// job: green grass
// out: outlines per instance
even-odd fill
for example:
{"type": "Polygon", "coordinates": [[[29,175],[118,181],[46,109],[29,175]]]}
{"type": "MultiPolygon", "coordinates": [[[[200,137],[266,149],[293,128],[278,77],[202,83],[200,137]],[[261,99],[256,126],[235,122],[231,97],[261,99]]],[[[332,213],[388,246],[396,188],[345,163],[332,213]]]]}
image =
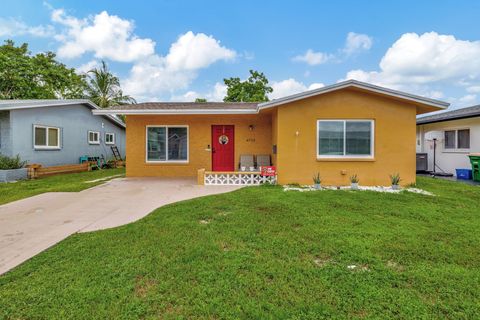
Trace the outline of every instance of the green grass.
{"type": "Polygon", "coordinates": [[[0,318],[22,319],[26,318],[45,319],[74,318],[79,319],[179,319],[319,319],[323,318],[346,319],[416,319],[480,319],[480,232],[479,187],[427,178],[419,178],[419,187],[435,193],[435,197],[408,193],[390,194],[356,191],[283,192],[282,188],[269,186],[245,188],[232,193],[191,200],[163,207],[138,222],[118,228],[73,236],[0,277],[0,318]],[[348,269],[349,264],[360,266],[353,270],[348,269]]]}
{"type": "Polygon", "coordinates": [[[0,205],[10,202],[33,196],[39,194],[47,192],[77,192],[105,182],[106,181],[101,181],[89,183],[84,182],[126,173],[124,168],[120,168],[116,169],[99,170],[87,172],[68,174],[57,175],[49,177],[33,180],[28,180],[11,183],[0,183],[0,205]]]}

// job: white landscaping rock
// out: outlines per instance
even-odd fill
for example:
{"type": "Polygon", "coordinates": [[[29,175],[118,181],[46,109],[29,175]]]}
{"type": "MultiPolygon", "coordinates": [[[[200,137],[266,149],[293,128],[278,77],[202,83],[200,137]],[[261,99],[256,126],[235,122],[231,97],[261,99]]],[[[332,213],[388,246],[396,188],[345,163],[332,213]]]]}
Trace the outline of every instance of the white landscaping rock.
{"type": "MultiPolygon", "coordinates": [[[[360,186],[355,190],[362,191],[368,191],[388,193],[400,193],[405,191],[430,196],[434,196],[434,194],[430,192],[417,188],[404,188],[396,190],[391,187],[377,186],[360,186]]],[[[352,190],[351,186],[338,186],[340,187],[332,186],[322,186],[321,189],[316,189],[312,186],[309,185],[297,186],[284,185],[283,188],[284,191],[290,191],[307,192],[311,191],[332,190],[352,190]]]]}

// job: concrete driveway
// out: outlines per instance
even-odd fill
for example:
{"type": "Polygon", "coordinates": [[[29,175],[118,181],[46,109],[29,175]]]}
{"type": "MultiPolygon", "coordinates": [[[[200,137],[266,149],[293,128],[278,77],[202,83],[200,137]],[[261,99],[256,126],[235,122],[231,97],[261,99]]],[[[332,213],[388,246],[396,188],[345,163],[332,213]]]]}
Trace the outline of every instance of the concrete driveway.
{"type": "Polygon", "coordinates": [[[156,208],[178,201],[236,190],[238,186],[202,186],[196,185],[196,181],[188,179],[129,178],[115,179],[98,186],[76,193],[46,193],[0,206],[0,274],[4,273],[14,267],[76,232],[86,232],[114,227],[135,221],[145,216],[156,208]]]}

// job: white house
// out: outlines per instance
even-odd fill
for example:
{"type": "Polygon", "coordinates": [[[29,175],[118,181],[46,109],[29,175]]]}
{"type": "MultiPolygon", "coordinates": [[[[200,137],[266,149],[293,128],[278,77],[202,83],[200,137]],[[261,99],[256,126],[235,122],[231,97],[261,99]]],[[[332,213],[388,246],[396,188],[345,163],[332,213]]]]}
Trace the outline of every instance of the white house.
{"type": "Polygon", "coordinates": [[[424,116],[417,118],[417,143],[416,147],[417,153],[428,153],[428,170],[433,171],[434,147],[436,143],[435,153],[436,171],[451,173],[455,175],[455,169],[471,169],[468,154],[480,152],[480,105],[424,116]]]}

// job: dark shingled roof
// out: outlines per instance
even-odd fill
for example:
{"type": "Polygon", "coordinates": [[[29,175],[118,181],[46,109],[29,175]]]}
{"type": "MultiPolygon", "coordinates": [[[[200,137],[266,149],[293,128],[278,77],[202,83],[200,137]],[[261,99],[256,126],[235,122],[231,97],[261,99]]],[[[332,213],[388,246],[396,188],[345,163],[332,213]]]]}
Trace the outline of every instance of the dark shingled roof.
{"type": "Polygon", "coordinates": [[[477,117],[480,116],[480,105],[476,105],[469,107],[463,108],[450,111],[443,112],[417,118],[417,124],[424,124],[431,123],[440,122],[458,119],[477,117]]]}
{"type": "Polygon", "coordinates": [[[251,110],[256,110],[258,103],[230,102],[207,102],[203,103],[191,102],[147,102],[143,103],[115,106],[108,109],[113,110],[194,110],[198,109],[203,110],[219,110],[228,109],[251,110]]]}

